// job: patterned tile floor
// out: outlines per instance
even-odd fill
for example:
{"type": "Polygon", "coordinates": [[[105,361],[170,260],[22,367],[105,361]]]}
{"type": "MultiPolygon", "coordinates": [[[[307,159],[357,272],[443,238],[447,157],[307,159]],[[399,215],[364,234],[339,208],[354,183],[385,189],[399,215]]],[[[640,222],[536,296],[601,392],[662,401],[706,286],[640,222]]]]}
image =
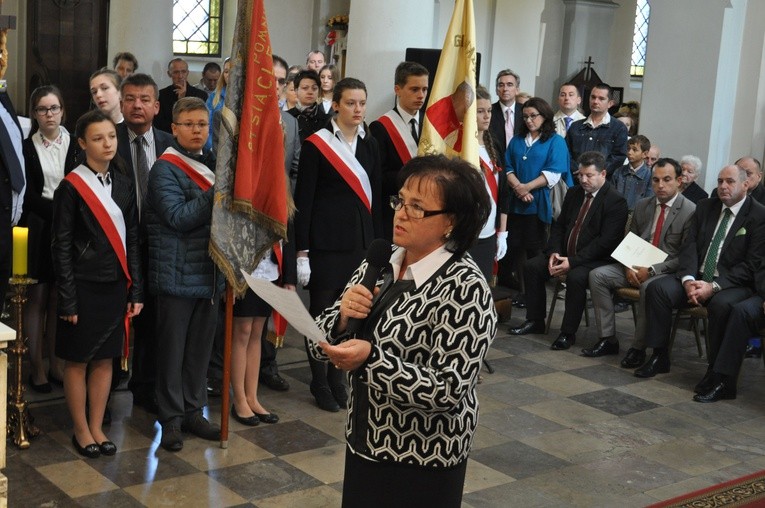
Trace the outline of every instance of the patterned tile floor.
{"type": "MultiPolygon", "coordinates": [[[[581,329],[576,347],[562,353],[547,349],[553,336],[509,337],[507,327],[520,321],[522,310],[509,322],[502,324],[489,358],[497,373],[484,373],[480,388],[481,417],[465,485],[464,507],[545,506],[642,506],[765,468],[765,420],[763,366],[760,360],[745,360],[737,400],[705,405],[691,402],[691,389],[704,372],[705,362],[697,356],[691,333],[682,332],[676,343],[671,373],[642,381],[618,366],[621,355],[592,360],[579,356],[579,349],[596,341],[594,327],[581,329]]],[[[232,421],[228,450],[189,436],[181,453],[173,454],[159,448],[159,428],[145,411],[132,407],[130,392],[121,391],[112,396],[114,422],[106,432],[120,449],[116,456],[85,461],[70,446],[70,420],[59,389],[45,399],[36,396],[30,409],[43,432],[25,452],[8,447],[9,507],[108,506],[186,506],[331,507],[340,506],[344,449],[344,414],[323,412],[316,407],[308,390],[309,373],[300,339],[288,336],[288,346],[279,353],[282,372],[293,388],[287,393],[262,390],[264,405],[281,416],[280,424],[247,428],[232,421]]],[[[617,316],[623,349],[633,329],[628,311],[617,316]]],[[[219,421],[220,399],[212,399],[209,411],[212,420],[219,421]]]]}

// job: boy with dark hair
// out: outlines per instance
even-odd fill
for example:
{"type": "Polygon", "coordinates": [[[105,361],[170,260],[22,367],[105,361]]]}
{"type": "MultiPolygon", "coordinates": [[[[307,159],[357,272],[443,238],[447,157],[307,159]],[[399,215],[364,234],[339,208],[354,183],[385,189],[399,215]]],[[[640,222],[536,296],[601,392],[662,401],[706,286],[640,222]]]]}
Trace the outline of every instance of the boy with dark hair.
{"type": "Polygon", "coordinates": [[[627,201],[629,211],[634,210],[636,204],[640,199],[654,195],[651,183],[651,168],[645,163],[651,143],[644,135],[635,135],[628,140],[627,158],[628,163],[617,169],[612,176],[612,183],[619,193],[623,195],[627,201]]]}

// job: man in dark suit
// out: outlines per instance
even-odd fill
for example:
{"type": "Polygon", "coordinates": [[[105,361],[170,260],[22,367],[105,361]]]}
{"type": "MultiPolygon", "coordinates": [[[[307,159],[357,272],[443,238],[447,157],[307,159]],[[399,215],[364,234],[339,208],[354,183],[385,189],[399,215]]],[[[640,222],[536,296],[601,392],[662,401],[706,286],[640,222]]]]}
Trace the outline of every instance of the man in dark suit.
{"type": "Polygon", "coordinates": [[[508,68],[499,72],[496,79],[496,92],[498,96],[498,101],[492,105],[492,114],[489,129],[497,144],[498,153],[504,154],[511,138],[519,132],[522,124],[522,106],[515,101],[519,89],[520,79],[517,73],[508,68]]]}
{"type": "MultiPolygon", "coordinates": [[[[401,62],[396,68],[394,80],[394,92],[396,96],[396,104],[393,109],[370,124],[369,129],[373,137],[377,140],[380,150],[382,173],[382,198],[387,201],[388,196],[398,194],[398,174],[403,165],[416,155],[424,112],[422,111],[429,86],[429,70],[417,62],[401,62]]],[[[392,227],[394,211],[386,205],[382,212],[384,238],[392,240],[392,227]]]]}
{"type": "Polygon", "coordinates": [[[673,159],[659,159],[652,168],[651,182],[654,195],[637,201],[630,225],[630,232],[655,245],[669,255],[665,261],[650,266],[628,267],[618,263],[603,266],[590,271],[589,284],[598,331],[600,339],[593,347],[581,350],[584,356],[593,357],[619,354],[619,343],[615,335],[614,291],[621,287],[634,287],[640,290],[634,343],[622,362],[622,366],[636,368],[645,362],[644,339],[646,322],[645,305],[645,293],[647,286],[675,272],[679,262],[678,255],[690,232],[691,219],[696,207],[679,192],[682,172],[679,163],[673,159]]]}
{"type": "Polygon", "coordinates": [[[680,254],[680,265],[675,277],[666,277],[649,286],[646,292],[646,315],[650,317],[646,330],[646,345],[653,348],[653,353],[646,363],[634,372],[637,377],[647,378],[670,371],[669,343],[673,309],[697,305],[706,305],[709,315],[708,341],[711,347],[708,353],[710,365],[714,364],[717,349],[714,345],[720,343],[732,306],[750,296],[754,290],[754,274],[761,264],[765,247],[765,208],[747,195],[748,183],[745,170],[735,165],[723,167],[718,176],[718,197],[698,202],[691,233],[680,254]]]}
{"type": "Polygon", "coordinates": [[[544,253],[528,261],[524,274],[527,304],[527,315],[525,323],[521,326],[510,330],[511,335],[520,335],[528,333],[543,333],[546,308],[546,293],[545,282],[552,277],[566,276],[565,310],[560,334],[550,347],[554,350],[564,350],[569,348],[577,341],[575,335],[584,311],[589,274],[591,270],[610,262],[610,254],[622,240],[628,212],[626,201],[606,180],[606,158],[598,152],[586,152],[580,156],[578,176],[581,185],[570,188],[564,200],[559,218],[553,223],[549,241],[544,253]]]}
{"type": "MultiPolygon", "coordinates": [[[[12,270],[12,227],[17,223],[21,216],[25,185],[24,159],[22,153],[22,140],[23,136],[17,115],[7,92],[5,81],[0,81],[0,300],[3,300],[7,290],[12,270]]],[[[0,311],[3,303],[0,301],[0,311]]]]}
{"type": "Polygon", "coordinates": [[[748,338],[759,334],[761,329],[765,327],[765,267],[760,266],[755,276],[756,294],[734,305],[727,320],[722,337],[713,342],[710,337],[709,349],[707,353],[709,366],[705,375],[695,388],[696,395],[692,399],[697,402],[708,403],[726,399],[735,399],[737,395],[737,381],[740,369],[747,350],[747,344],[748,338]]]}
{"type": "MultiPolygon", "coordinates": [[[[118,155],[127,174],[136,187],[136,194],[139,217],[145,201],[150,169],[156,160],[173,143],[173,136],[152,126],[152,122],[160,109],[157,85],[149,75],[139,73],[130,75],[121,82],[121,106],[124,122],[117,126],[118,155]]],[[[156,412],[154,392],[156,348],[155,333],[155,306],[152,298],[146,298],[143,312],[133,320],[134,332],[134,342],[131,379],[127,385],[133,394],[134,403],[150,411],[156,412]]],[[[145,230],[142,226],[139,230],[144,280],[148,280],[148,247],[145,230]]]]}
{"type": "Polygon", "coordinates": [[[188,65],[182,58],[178,57],[171,60],[168,65],[167,75],[172,79],[172,84],[159,91],[159,110],[154,118],[153,123],[154,127],[166,132],[171,132],[172,116],[173,107],[179,98],[188,97],[198,97],[204,101],[207,100],[208,94],[204,91],[194,87],[188,83],[188,65]]]}

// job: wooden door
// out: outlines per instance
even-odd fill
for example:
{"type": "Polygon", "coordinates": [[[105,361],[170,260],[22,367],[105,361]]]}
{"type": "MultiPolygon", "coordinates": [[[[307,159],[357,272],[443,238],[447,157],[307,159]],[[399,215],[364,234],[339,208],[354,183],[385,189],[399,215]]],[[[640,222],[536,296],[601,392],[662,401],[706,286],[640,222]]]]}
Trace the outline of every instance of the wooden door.
{"type": "Polygon", "coordinates": [[[28,98],[37,86],[51,84],[58,86],[63,93],[66,111],[65,127],[72,133],[77,119],[91,107],[88,77],[96,70],[107,65],[108,25],[109,0],[29,0],[28,6],[27,53],[27,103],[18,109],[26,111],[28,107],[28,98]]]}

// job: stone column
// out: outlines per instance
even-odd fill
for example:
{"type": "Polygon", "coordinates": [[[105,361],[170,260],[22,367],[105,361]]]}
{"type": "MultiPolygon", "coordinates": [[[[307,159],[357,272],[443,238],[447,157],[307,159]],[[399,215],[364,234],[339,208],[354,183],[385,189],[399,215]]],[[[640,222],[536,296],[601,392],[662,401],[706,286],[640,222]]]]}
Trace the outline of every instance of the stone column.
{"type": "Polygon", "coordinates": [[[762,16],[764,11],[760,2],[703,0],[652,0],[641,111],[640,131],[660,145],[663,155],[678,158],[686,154],[698,155],[706,167],[698,182],[708,191],[716,186],[717,174],[722,167],[742,155],[750,154],[762,158],[762,132],[755,132],[755,124],[762,128],[762,120],[757,123],[755,119],[765,104],[765,93],[762,89],[763,49],[763,27],[752,15],[762,16]],[[693,23],[689,25],[688,12],[693,12],[693,23]],[[744,46],[745,35],[753,46],[744,46]],[[759,138],[759,147],[753,144],[759,138]]]}
{"type": "Polygon", "coordinates": [[[433,48],[434,0],[419,0],[415,2],[407,0],[390,0],[383,2],[375,0],[351,0],[349,17],[350,21],[347,40],[346,76],[361,78],[368,88],[367,122],[374,120],[394,105],[394,71],[399,62],[405,59],[406,48],[433,48]]]}

